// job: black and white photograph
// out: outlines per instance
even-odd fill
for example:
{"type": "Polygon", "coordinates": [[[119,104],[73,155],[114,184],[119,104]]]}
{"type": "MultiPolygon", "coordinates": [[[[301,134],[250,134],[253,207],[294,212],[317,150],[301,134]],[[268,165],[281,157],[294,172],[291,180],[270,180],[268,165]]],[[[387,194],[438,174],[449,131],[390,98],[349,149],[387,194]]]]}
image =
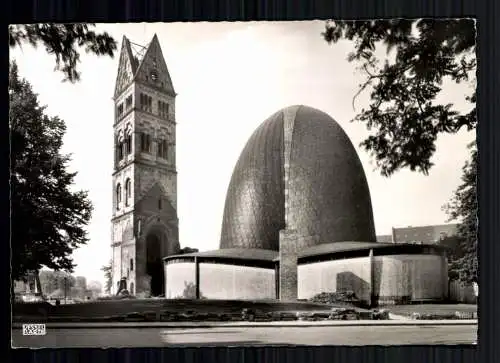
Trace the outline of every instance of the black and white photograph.
{"type": "Polygon", "coordinates": [[[478,344],[478,313],[476,89],[476,23],[473,18],[348,20],[87,24],[9,24],[9,87],[12,348],[267,346],[284,345],[296,346],[435,345],[478,344]]]}

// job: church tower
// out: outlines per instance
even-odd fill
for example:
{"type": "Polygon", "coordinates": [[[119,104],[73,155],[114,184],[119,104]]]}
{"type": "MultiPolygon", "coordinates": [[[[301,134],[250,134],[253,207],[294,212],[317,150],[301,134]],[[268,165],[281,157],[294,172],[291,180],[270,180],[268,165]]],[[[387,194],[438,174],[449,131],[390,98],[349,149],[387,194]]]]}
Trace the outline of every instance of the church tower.
{"type": "Polygon", "coordinates": [[[112,293],[116,293],[121,279],[125,278],[128,291],[134,295],[146,293],[156,296],[164,294],[165,286],[164,271],[162,258],[179,252],[177,208],[177,184],[175,148],[176,140],[175,101],[176,94],[156,34],[150,42],[147,46],[140,46],[123,37],[114,95],[115,112],[114,129],[114,167],[112,177],[113,187],[112,236],[112,293]]]}

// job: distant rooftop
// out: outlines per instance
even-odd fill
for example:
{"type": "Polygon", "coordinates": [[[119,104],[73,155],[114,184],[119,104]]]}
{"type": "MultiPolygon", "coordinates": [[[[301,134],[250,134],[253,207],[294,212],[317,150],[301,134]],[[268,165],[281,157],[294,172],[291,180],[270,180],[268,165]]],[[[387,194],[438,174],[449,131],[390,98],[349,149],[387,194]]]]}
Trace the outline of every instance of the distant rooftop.
{"type": "Polygon", "coordinates": [[[447,237],[455,236],[457,232],[457,224],[442,224],[440,225],[413,226],[393,228],[393,242],[396,243],[416,243],[415,242],[427,244],[437,243],[447,237]]]}
{"type": "Polygon", "coordinates": [[[433,244],[438,242],[447,237],[456,235],[458,224],[442,224],[438,225],[415,226],[399,227],[392,227],[392,234],[376,236],[377,242],[386,243],[414,243],[433,244]]]}

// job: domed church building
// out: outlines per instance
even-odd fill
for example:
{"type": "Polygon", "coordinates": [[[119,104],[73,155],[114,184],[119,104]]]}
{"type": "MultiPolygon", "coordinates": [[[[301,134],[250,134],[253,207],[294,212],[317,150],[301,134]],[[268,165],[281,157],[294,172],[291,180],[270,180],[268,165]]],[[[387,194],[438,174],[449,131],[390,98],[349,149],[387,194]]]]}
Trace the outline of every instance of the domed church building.
{"type": "Polygon", "coordinates": [[[370,305],[444,299],[447,294],[447,264],[445,251],[437,245],[377,243],[369,188],[361,162],[349,138],[340,126],[328,114],[313,108],[300,105],[285,108],[273,114],[258,127],[247,142],[234,169],[227,193],[223,218],[219,250],[168,256],[164,258],[165,282],[165,297],[170,298],[188,297],[187,291],[191,291],[191,297],[215,299],[279,299],[284,300],[307,299],[321,292],[353,291],[357,297],[370,305]]]}

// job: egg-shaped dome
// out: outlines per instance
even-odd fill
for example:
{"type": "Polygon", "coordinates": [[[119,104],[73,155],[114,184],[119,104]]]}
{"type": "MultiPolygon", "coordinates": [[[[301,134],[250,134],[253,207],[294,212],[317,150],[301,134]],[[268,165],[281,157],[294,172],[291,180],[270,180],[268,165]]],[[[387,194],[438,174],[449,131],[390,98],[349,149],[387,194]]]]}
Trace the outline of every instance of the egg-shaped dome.
{"type": "Polygon", "coordinates": [[[279,250],[279,230],[292,230],[302,236],[314,236],[319,244],[346,241],[375,242],[375,232],[370,194],[363,168],[355,149],[340,125],[324,112],[305,106],[291,106],[276,112],[260,125],[247,142],[236,165],[227,192],[221,234],[220,248],[253,248],[279,250]]]}

